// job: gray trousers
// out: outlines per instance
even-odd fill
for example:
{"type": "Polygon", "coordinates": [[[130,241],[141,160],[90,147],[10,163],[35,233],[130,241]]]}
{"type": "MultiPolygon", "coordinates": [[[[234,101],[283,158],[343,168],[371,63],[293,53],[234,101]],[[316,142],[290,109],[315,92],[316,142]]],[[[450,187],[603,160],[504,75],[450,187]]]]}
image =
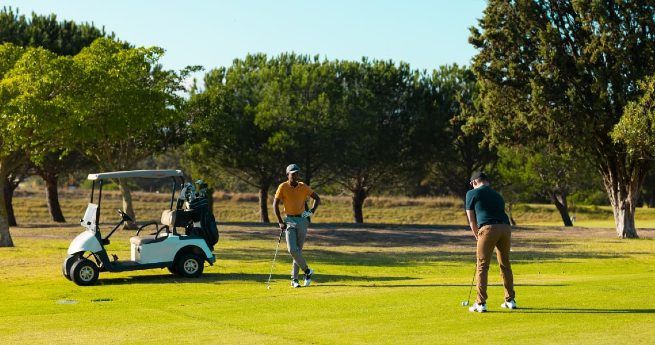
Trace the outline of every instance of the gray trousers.
{"type": "Polygon", "coordinates": [[[299,268],[305,271],[309,268],[308,267],[306,262],[302,255],[302,250],[307,233],[308,222],[307,218],[297,217],[286,217],[285,221],[287,225],[286,236],[287,249],[293,258],[293,262],[291,274],[291,279],[298,279],[299,268]]]}

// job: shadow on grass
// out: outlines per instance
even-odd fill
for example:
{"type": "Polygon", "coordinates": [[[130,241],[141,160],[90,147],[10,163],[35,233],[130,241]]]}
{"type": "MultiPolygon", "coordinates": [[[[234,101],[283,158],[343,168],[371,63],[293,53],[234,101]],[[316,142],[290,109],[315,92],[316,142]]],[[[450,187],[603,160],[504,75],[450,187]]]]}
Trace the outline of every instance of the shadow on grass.
{"type": "MultiPolygon", "coordinates": [[[[472,285],[468,284],[419,284],[421,283],[413,284],[380,284],[360,285],[352,284],[354,285],[344,284],[331,284],[320,284],[320,286],[344,286],[351,287],[374,288],[411,288],[434,287],[464,287],[468,288],[472,285]]],[[[563,287],[569,285],[563,284],[515,284],[514,287],[563,287]]],[[[500,284],[490,284],[487,286],[503,286],[500,284]]]]}
{"type": "MultiPolygon", "coordinates": [[[[304,249],[303,255],[310,265],[313,263],[321,263],[348,266],[391,267],[401,267],[415,265],[418,263],[459,262],[468,262],[472,263],[475,261],[474,254],[448,251],[432,251],[428,252],[403,250],[383,252],[369,251],[350,252],[329,250],[325,249],[304,249]]],[[[242,262],[251,262],[270,261],[273,255],[272,252],[254,248],[243,248],[241,249],[229,249],[223,252],[219,250],[216,255],[219,260],[232,260],[242,262]]],[[[285,249],[281,248],[278,260],[284,264],[291,264],[291,258],[285,249]]]]}
{"type": "Polygon", "coordinates": [[[531,313],[561,314],[651,314],[655,313],[655,309],[604,309],[588,308],[525,308],[521,307],[512,312],[531,313]]]}
{"type": "MultiPolygon", "coordinates": [[[[323,249],[304,249],[303,254],[309,263],[322,263],[349,266],[389,267],[402,267],[420,264],[437,264],[453,263],[474,265],[475,259],[475,254],[473,250],[469,251],[419,250],[408,250],[404,248],[392,251],[363,251],[351,252],[323,249]]],[[[565,263],[571,259],[611,259],[625,257],[629,254],[568,251],[546,251],[517,249],[511,253],[511,262],[516,263],[533,263],[556,262],[565,263]]],[[[243,262],[266,261],[272,259],[272,251],[253,248],[242,248],[238,249],[227,249],[223,252],[219,249],[216,255],[221,260],[233,260],[243,262]]],[[[290,261],[286,248],[280,247],[281,261],[290,261]]],[[[492,259],[492,264],[495,264],[496,259],[492,259]]],[[[317,247],[312,244],[312,248],[317,247]]]]}
{"type": "MultiPolygon", "coordinates": [[[[268,280],[269,274],[238,273],[206,273],[198,278],[183,278],[169,274],[149,275],[142,275],[124,278],[105,278],[101,277],[98,281],[99,285],[149,284],[193,283],[210,283],[233,282],[247,282],[245,281],[265,283],[268,280]]],[[[314,279],[319,284],[326,283],[347,281],[358,282],[375,282],[402,281],[418,279],[413,277],[378,277],[360,276],[338,275],[322,274],[314,279]]],[[[278,280],[290,281],[290,275],[273,274],[271,281],[278,280]]]]}

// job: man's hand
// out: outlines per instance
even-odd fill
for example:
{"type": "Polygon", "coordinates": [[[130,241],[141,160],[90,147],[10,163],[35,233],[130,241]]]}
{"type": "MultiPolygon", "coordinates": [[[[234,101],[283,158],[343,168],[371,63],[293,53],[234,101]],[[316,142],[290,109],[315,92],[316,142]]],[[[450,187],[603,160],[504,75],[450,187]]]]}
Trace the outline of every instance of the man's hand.
{"type": "Polygon", "coordinates": [[[277,224],[279,224],[279,226],[280,230],[284,231],[287,227],[286,223],[282,222],[277,224]]]}

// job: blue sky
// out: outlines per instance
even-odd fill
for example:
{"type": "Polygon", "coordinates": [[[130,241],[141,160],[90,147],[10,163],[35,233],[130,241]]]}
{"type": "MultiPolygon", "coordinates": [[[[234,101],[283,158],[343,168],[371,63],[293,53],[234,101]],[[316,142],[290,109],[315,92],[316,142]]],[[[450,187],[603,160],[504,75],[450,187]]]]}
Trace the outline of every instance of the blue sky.
{"type": "Polygon", "coordinates": [[[233,59],[242,57],[249,53],[261,52],[271,55],[291,51],[334,59],[360,59],[363,55],[370,58],[409,62],[413,68],[430,70],[444,64],[468,64],[475,51],[468,43],[468,27],[476,24],[486,4],[484,0],[385,1],[358,0],[304,1],[195,1],[113,0],[19,1],[5,0],[2,5],[20,9],[21,14],[29,14],[33,11],[40,14],[55,13],[59,19],[91,22],[115,33],[120,38],[138,46],[157,45],[167,50],[162,62],[166,68],[179,69],[189,65],[203,65],[206,69],[230,65],[233,59]]]}

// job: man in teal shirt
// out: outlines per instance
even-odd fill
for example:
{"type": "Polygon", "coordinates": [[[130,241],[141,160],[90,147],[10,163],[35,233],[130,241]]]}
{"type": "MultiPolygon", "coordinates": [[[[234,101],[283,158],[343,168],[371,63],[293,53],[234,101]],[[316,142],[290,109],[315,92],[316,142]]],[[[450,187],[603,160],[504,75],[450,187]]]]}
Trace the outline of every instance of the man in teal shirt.
{"type": "Polygon", "coordinates": [[[505,206],[503,197],[490,187],[487,176],[482,172],[474,172],[471,177],[470,182],[473,189],[467,192],[465,204],[466,212],[469,224],[477,243],[476,255],[477,259],[477,299],[473,306],[468,309],[472,312],[486,312],[488,270],[494,246],[497,250],[497,258],[501,271],[505,293],[505,300],[500,307],[511,309],[516,309],[515,294],[513,283],[513,275],[510,264],[511,230],[509,223],[509,219],[504,210],[505,206]]]}

